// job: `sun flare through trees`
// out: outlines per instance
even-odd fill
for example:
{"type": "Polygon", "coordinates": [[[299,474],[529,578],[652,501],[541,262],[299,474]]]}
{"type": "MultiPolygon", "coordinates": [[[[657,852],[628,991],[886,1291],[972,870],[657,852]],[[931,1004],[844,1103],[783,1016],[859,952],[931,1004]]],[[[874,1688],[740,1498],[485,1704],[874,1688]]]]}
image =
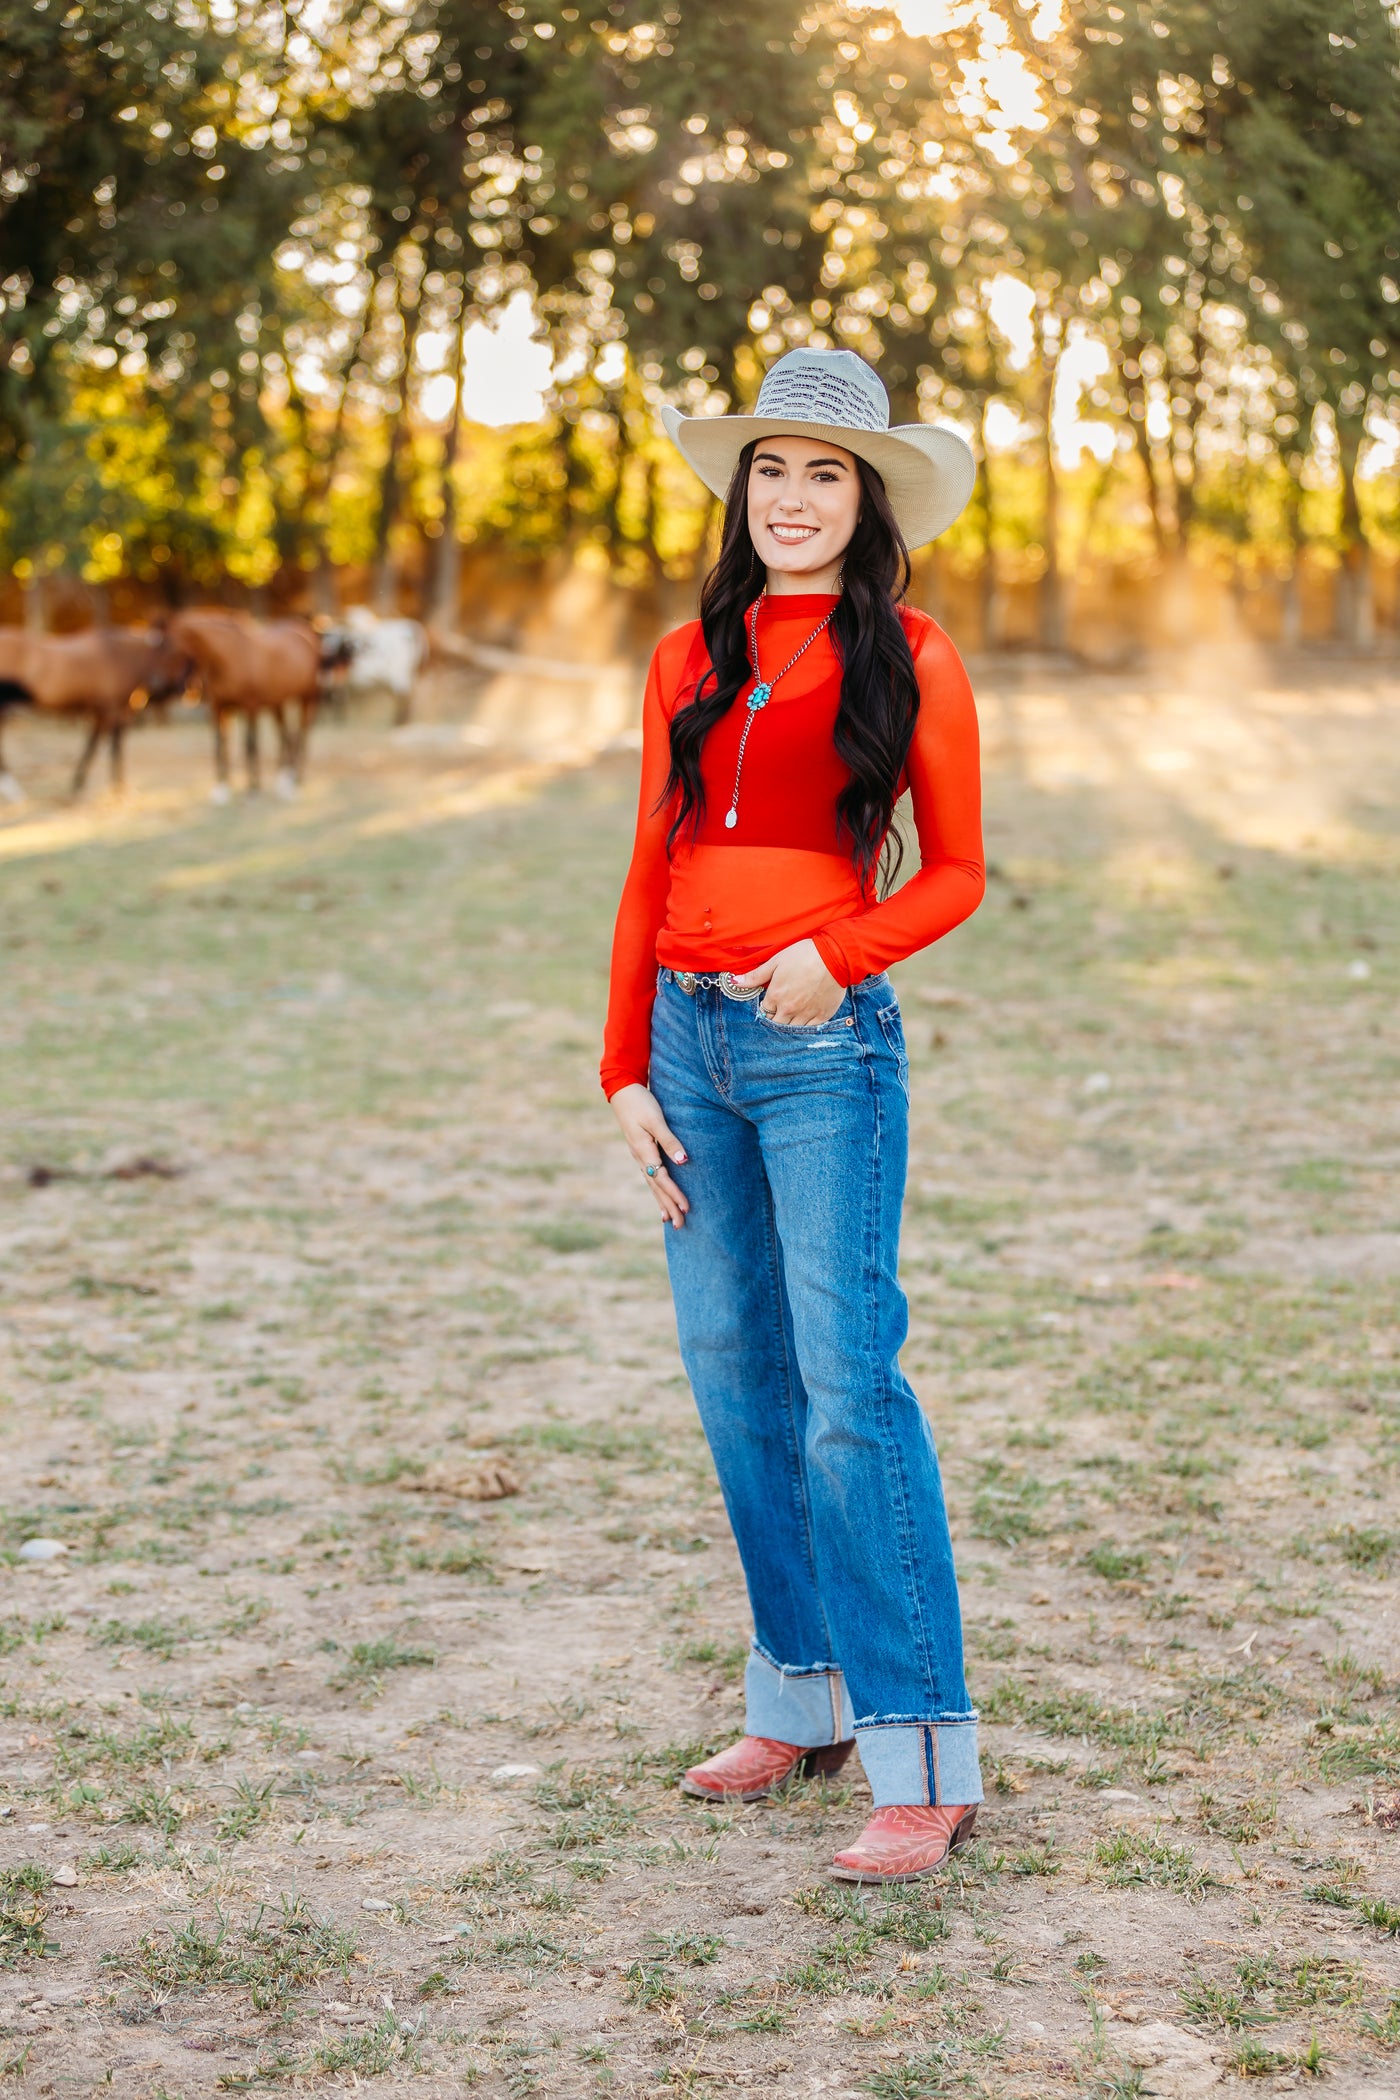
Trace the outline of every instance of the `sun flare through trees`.
{"type": "Polygon", "coordinates": [[[419,607],[454,612],[462,549],[497,544],[527,558],[564,548],[633,583],[691,572],[708,525],[704,496],[657,435],[662,400],[703,411],[751,400],[767,362],[796,343],[849,345],[879,365],[898,418],[952,418],[979,448],[979,491],[941,559],[980,585],[981,640],[997,640],[999,579],[1028,587],[1039,641],[1065,640],[1065,576],[1094,559],[1169,583],[1189,562],[1276,593],[1279,632],[1297,639],[1303,571],[1327,575],[1332,633],[1355,644],[1394,616],[1400,368],[1400,43],[1384,0],[1041,0],[904,0],[904,5],[540,0],[159,0],[4,1],[0,128],[0,535],[13,584],[37,593],[50,575],[135,583],[173,599],[224,581],[329,608],[338,571],[368,572],[382,604],[402,585],[419,607]]]}

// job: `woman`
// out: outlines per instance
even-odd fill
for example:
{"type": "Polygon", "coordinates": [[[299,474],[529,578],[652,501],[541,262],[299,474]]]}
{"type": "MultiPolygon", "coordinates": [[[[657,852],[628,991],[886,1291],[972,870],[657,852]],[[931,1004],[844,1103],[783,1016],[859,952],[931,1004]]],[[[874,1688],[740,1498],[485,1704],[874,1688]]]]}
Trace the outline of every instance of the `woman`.
{"type": "Polygon", "coordinates": [[[702,590],[701,618],[662,640],[646,690],[640,815],[614,941],[602,1084],[662,1213],[681,1347],[745,1569],[755,1624],[742,1740],[685,1775],[684,1791],[710,1800],[758,1800],[796,1771],[835,1771],[858,1742],[877,1813],[830,1870],[839,1879],[901,1882],[935,1871],[972,1833],[981,1789],[952,1555],[933,1436],[897,1361],[908,1323],[896,1263],[907,1154],[908,1067],[896,997],[884,971],[969,917],[983,894],[976,716],[965,674],[950,642],[926,615],[902,608],[908,552],[951,524],[972,491],[973,458],[957,434],[916,425],[890,430],[884,386],[853,352],[797,350],[767,373],[753,417],[667,418],[668,433],[727,508],[720,555],[702,590]],[[877,877],[898,794],[910,787],[922,867],[898,893],[880,902],[877,877]]]}

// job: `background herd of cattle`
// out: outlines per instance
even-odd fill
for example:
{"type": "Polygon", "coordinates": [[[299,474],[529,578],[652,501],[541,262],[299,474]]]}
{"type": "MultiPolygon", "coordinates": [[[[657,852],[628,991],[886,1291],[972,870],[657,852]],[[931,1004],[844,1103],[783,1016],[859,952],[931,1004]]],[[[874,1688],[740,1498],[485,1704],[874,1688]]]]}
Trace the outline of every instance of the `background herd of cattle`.
{"type": "Polygon", "coordinates": [[[260,621],[237,611],[206,608],[173,612],[148,629],[97,628],[57,637],[0,626],[0,799],[17,801],[25,791],[5,762],[3,733],[16,709],[29,708],[71,720],[87,732],[71,785],[80,794],[101,741],[107,740],[112,786],[124,786],[124,740],[130,727],[153,714],[162,719],[171,701],[202,702],[212,727],[216,802],[230,795],[229,732],[241,720],[248,788],[260,787],[259,727],[264,715],[271,720],[278,742],[277,790],[292,795],[303,775],[310,731],[324,700],[384,688],[392,695],[397,724],[410,719],[415,681],[429,650],[424,629],[413,619],[380,619],[365,608],[352,609],[341,624],[322,629],[298,618],[260,621]]]}

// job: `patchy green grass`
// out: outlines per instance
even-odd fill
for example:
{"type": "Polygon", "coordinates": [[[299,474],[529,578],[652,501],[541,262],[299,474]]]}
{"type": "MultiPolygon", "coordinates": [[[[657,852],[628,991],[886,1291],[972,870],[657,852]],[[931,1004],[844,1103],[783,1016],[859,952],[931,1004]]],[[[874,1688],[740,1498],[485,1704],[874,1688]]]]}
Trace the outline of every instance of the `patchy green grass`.
{"type": "Polygon", "coordinates": [[[1085,1566],[1104,1580],[1114,1583],[1142,1580],[1148,1569],[1148,1555],[1139,1551],[1125,1551],[1105,1542],[1094,1547],[1085,1557],[1085,1566]]]}
{"type": "Polygon", "coordinates": [[[967,1608],[969,1693],[984,1715],[987,1794],[977,1844],[929,1882],[878,1892],[829,1883],[824,1867],[869,1812],[859,1765],[751,1808],[682,1799],[678,1776],[739,1732],[749,1616],[712,1470],[676,1357],[659,1232],[597,1092],[594,1057],[611,921],[636,803],[631,759],[553,774],[332,723],[301,802],[208,808],[201,729],[142,738],[134,805],[35,803],[0,815],[7,892],[0,1030],[0,1227],[20,1256],[0,1273],[4,1781],[12,1857],[47,1863],[3,1890],[0,1943],[18,1991],[62,1973],[85,1997],[53,2012],[43,2075],[87,2082],[143,2052],[145,2024],[232,2052],[204,2069],[225,2092],[420,2079],[448,2092],[795,2090],[832,2076],[885,2100],[1133,2100],[1152,2084],[1113,2053],[1120,1996],[1206,2037],[1227,2082],[1382,2076],[1400,2014],[1381,1978],[1395,1930],[1388,1821],[1400,1774],[1393,1633],[1377,1605],[1400,1560],[1394,1120],[1400,695],[1379,663],[1354,672],[1335,706],[1282,665],[1266,693],[1025,671],[986,703],[991,881],[976,920],[896,973],[911,1052],[912,1164],[903,1273],[912,1305],[906,1364],[935,1427],[967,1608]],[[1246,803],[1223,773],[1222,740],[1254,754],[1246,803]],[[70,1547],[49,1570],[17,1560],[40,1533],[70,1547]],[[494,1501],[464,1492],[508,1460],[494,1501]]]}
{"type": "Polygon", "coordinates": [[[273,1778],[258,1784],[244,1776],[235,1781],[235,1798],[220,1814],[215,1825],[215,1834],[222,1839],[235,1842],[244,1839],[267,1822],[273,1813],[277,1783],[273,1778]]]}
{"type": "Polygon", "coordinates": [[[1110,1884],[1119,1887],[1144,1884],[1170,1889],[1192,1898],[1200,1898],[1211,1885],[1212,1878],[1190,1849],[1138,1831],[1120,1830],[1097,1840],[1092,1851],[1095,1863],[1110,1884]]]}
{"type": "Polygon", "coordinates": [[[608,1227],[581,1218],[550,1221],[529,1227],[529,1237],[542,1247],[559,1254],[571,1254],[594,1251],[608,1244],[613,1235],[608,1227]]]}
{"type": "Polygon", "coordinates": [[[99,1846],[84,1856],[82,1865],[89,1872],[126,1873],[143,1866],[147,1863],[145,1855],[129,1844],[99,1846]]]}
{"type": "Polygon", "coordinates": [[[265,2012],[281,2006],[292,1994],[327,1976],[349,1977],[356,1950],[355,1938],[334,1922],[316,1915],[304,1898],[285,1898],[275,1907],[260,1906],[240,1927],[220,1913],[207,1923],[192,1917],[176,1930],[144,1937],[132,1954],[111,1956],[107,1965],[118,1974],[139,1979],[155,1991],[230,1985],[245,1989],[255,2011],[265,2012]]]}
{"type": "Polygon", "coordinates": [[[432,1668],[437,1662],[436,1652],[429,1648],[401,1644],[395,1636],[385,1636],[373,1640],[352,1643],[345,1663],[331,1680],[334,1685],[361,1686],[373,1685],[387,1671],[410,1668],[432,1668]]]}
{"type": "Polygon", "coordinates": [[[875,2100],[943,2100],[946,2095],[977,2092],[989,2059],[1000,2053],[1000,2037],[986,2037],[970,2043],[954,2036],[900,2063],[881,2067],[860,2080],[856,2089],[875,2096],[875,2100]]]}
{"type": "Polygon", "coordinates": [[[58,1953],[60,1948],[49,1936],[46,1928],[47,1910],[45,1899],[52,1887],[52,1870],[34,1862],[14,1868],[0,1871],[0,1967],[13,1967],[19,1962],[58,1953]]]}
{"type": "Polygon", "coordinates": [[[328,2075],[348,2072],[353,2079],[382,2076],[392,2071],[414,2072],[419,2066],[420,2056],[410,2032],[404,2032],[404,2024],[390,2012],[366,2032],[325,2042],[316,2048],[306,2069],[328,2075]]]}
{"type": "Polygon", "coordinates": [[[173,1622],[153,1618],[133,1623],[108,1618],[96,1631],[95,1638],[107,1647],[135,1647],[156,1659],[167,1662],[173,1659],[177,1648],[194,1637],[194,1629],[185,1617],[173,1622]]]}
{"type": "Polygon", "coordinates": [[[1373,1526],[1360,1526],[1349,1524],[1331,1529],[1327,1535],[1330,1543],[1336,1547],[1349,1565],[1359,1570],[1380,1572],[1389,1567],[1400,1545],[1400,1532],[1373,1526]]]}
{"type": "Polygon", "coordinates": [[[1250,1795],[1239,1801],[1220,1800],[1209,1789],[1202,1789],[1197,1798],[1197,1812],[1203,1829],[1236,1845],[1252,1845],[1263,1841],[1276,1827],[1278,1815],[1277,1799],[1250,1795]]]}

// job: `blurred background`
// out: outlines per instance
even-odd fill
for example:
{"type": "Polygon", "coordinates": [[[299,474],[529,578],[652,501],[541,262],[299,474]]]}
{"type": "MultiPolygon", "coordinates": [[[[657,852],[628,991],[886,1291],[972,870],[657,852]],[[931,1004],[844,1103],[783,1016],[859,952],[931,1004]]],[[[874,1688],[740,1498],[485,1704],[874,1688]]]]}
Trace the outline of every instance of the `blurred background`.
{"type": "Polygon", "coordinates": [[[711,502],[658,432],[659,402],[715,413],[751,402],[766,364],[793,344],[848,345],[879,366],[898,420],[949,419],[972,439],[981,468],[974,502],[920,570],[916,595],[971,650],[1069,651],[1108,667],[1189,635],[1367,650],[1395,645],[1400,524],[1400,124],[1393,11],[1376,0],[906,0],[895,8],[818,0],[583,0],[76,0],[5,0],[0,137],[0,621],[50,632],[196,602],[332,617],[355,603],[483,642],[630,661],[688,607],[713,521],[711,502]]]}

